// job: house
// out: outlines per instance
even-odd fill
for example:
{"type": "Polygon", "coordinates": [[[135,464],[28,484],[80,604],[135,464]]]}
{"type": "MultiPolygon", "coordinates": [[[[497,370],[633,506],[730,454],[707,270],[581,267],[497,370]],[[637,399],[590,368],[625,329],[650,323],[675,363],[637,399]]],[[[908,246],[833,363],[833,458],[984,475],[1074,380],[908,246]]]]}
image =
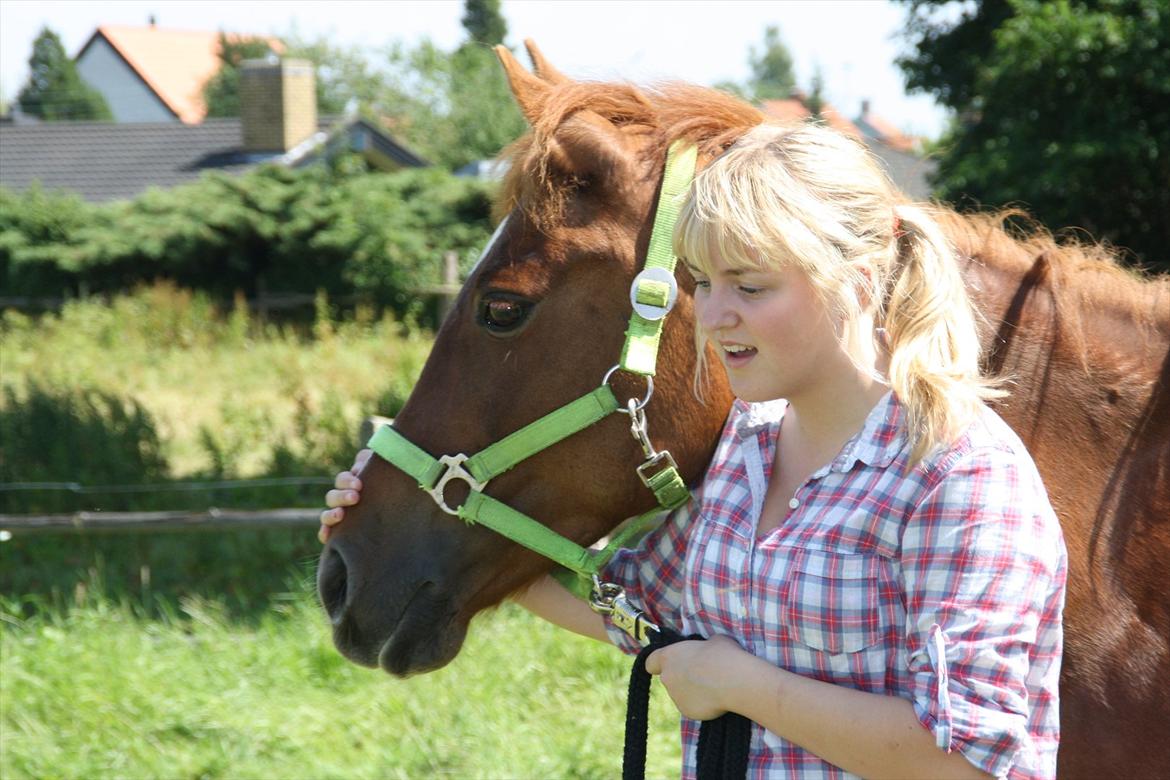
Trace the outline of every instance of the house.
{"type": "MultiPolygon", "coordinates": [[[[863,101],[861,114],[856,121],[850,121],[835,108],[827,103],[823,104],[819,117],[830,127],[865,143],[870,150],[883,164],[892,181],[901,191],[914,200],[929,200],[931,193],[929,178],[935,167],[933,161],[916,154],[917,141],[902,133],[892,124],[873,113],[869,101],[863,101]]],[[[782,122],[798,122],[811,120],[814,116],[807,106],[808,97],[797,91],[788,99],[763,101],[761,108],[770,120],[782,122]]]]}
{"type": "MultiPolygon", "coordinates": [[[[149,27],[99,26],[74,58],[81,79],[103,95],[116,122],[179,122],[196,125],[207,116],[202,97],[203,86],[220,68],[220,32],[161,29],[151,23],[149,27]]],[[[278,39],[268,39],[269,47],[277,54],[283,53],[284,47],[278,39]]],[[[251,36],[228,36],[239,40],[251,36]]]]}
{"type": "Polygon", "coordinates": [[[862,100],[861,113],[854,122],[859,131],[868,139],[875,139],[886,146],[901,152],[914,152],[919,145],[917,139],[904,134],[891,123],[872,112],[870,100],[862,100]]]}
{"type": "MultiPolygon", "coordinates": [[[[807,107],[808,97],[801,92],[794,92],[790,98],[775,100],[764,100],[761,105],[761,109],[768,118],[783,123],[806,121],[813,118],[812,111],[807,107]]],[[[832,106],[823,102],[819,117],[831,128],[859,140],[863,138],[861,131],[832,106]]]]}
{"type": "Polygon", "coordinates": [[[52,122],[28,124],[0,124],[0,186],[23,191],[35,180],[45,188],[73,190],[91,203],[132,198],[151,187],[169,187],[192,181],[208,170],[241,173],[267,161],[295,167],[317,163],[345,150],[360,154],[372,169],[386,171],[429,164],[396,140],[379,124],[357,116],[318,118],[316,108],[315,79],[311,63],[294,60],[261,60],[244,62],[241,71],[241,117],[204,120],[194,125],[170,119],[154,122],[109,123],[91,122],[52,122]]]}

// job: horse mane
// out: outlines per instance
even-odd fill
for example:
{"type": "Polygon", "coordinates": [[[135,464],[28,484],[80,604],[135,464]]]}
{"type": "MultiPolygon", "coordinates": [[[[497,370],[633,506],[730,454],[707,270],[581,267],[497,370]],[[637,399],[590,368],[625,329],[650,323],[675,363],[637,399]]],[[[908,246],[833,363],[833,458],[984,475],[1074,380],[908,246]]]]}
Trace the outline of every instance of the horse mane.
{"type": "MultiPolygon", "coordinates": [[[[620,127],[629,127],[650,137],[644,154],[661,160],[668,145],[680,139],[697,145],[701,166],[720,154],[743,134],[766,119],[760,110],[740,99],[710,88],[675,81],[643,88],[627,82],[567,81],[551,85],[530,131],[502,154],[510,163],[495,209],[501,215],[523,204],[526,214],[537,226],[552,224],[563,212],[563,205],[578,183],[550,165],[556,129],[576,112],[591,111],[620,127]]],[[[962,214],[941,205],[931,210],[960,255],[1042,283],[1051,291],[1056,309],[1070,314],[1062,319],[1076,331],[1081,331],[1078,312],[1098,311],[1113,312],[1149,328],[1170,335],[1170,277],[1150,278],[1119,265],[1117,251],[1104,245],[1062,237],[1060,242],[1019,209],[986,214],[962,214]],[[1008,225],[1023,225],[1026,229],[1011,229],[1008,225]]]]}
{"type": "Polygon", "coordinates": [[[1083,360],[1088,359],[1082,319],[1091,314],[1100,314],[1130,321],[1150,335],[1160,334],[1162,340],[1170,339],[1170,276],[1151,276],[1120,263],[1121,251],[1104,244],[1063,235],[1059,239],[1020,209],[1006,209],[995,212],[961,214],[949,208],[937,207],[932,214],[954,246],[960,259],[969,259],[1002,271],[1020,280],[1020,285],[1043,286],[1051,296],[1055,317],[1065,335],[1074,341],[1083,360]]]}
{"type": "Polygon", "coordinates": [[[628,83],[571,81],[552,86],[530,131],[507,148],[501,156],[510,163],[495,207],[499,217],[522,204],[526,214],[536,225],[552,224],[561,215],[566,198],[576,183],[560,174],[550,162],[553,151],[552,137],[564,120],[578,112],[591,111],[619,127],[632,127],[651,136],[644,154],[660,159],[669,145],[677,140],[689,141],[697,146],[701,162],[717,156],[749,129],[763,122],[765,117],[759,110],[739,99],[713,89],[682,83],[670,83],[644,88],[628,83]]]}

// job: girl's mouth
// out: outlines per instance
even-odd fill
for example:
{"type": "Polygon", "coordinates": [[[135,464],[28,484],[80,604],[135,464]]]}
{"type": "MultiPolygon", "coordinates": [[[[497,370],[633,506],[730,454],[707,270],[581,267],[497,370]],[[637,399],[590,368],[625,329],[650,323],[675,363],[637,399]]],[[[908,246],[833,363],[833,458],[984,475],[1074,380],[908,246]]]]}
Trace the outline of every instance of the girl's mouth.
{"type": "Polygon", "coordinates": [[[744,366],[755,356],[757,352],[756,348],[746,346],[739,344],[723,344],[721,345],[726,365],[730,368],[738,368],[744,366]]]}

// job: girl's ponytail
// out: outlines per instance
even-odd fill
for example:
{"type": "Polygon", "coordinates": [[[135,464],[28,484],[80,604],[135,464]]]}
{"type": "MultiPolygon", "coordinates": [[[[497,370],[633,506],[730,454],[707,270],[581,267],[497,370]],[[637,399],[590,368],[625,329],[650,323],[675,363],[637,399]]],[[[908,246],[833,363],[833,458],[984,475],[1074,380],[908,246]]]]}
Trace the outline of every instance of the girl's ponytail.
{"type": "Polygon", "coordinates": [[[950,246],[935,221],[923,207],[904,205],[895,207],[893,216],[896,257],[888,282],[884,318],[890,356],[888,382],[907,410],[909,436],[913,446],[911,461],[916,462],[941,443],[951,442],[973,417],[982,400],[1003,395],[980,375],[980,349],[972,306],[950,246]]]}

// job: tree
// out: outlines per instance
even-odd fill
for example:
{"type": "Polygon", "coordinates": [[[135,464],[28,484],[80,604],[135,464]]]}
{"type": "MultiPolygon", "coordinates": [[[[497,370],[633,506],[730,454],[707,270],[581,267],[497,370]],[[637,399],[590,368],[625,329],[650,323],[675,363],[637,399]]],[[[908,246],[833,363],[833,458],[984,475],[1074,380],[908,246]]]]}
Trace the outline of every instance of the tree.
{"type": "Polygon", "coordinates": [[[392,104],[402,97],[396,94],[389,94],[384,75],[374,70],[369,59],[359,48],[336,46],[323,37],[313,40],[303,39],[294,35],[285,39],[287,57],[308,60],[314,64],[318,112],[322,115],[340,115],[355,106],[368,108],[384,101],[392,104]]]}
{"type": "Polygon", "coordinates": [[[950,21],[936,12],[948,4],[940,0],[912,0],[906,32],[914,51],[900,61],[911,88],[933,93],[959,117],[941,141],[935,193],[943,199],[997,205],[1021,202],[1042,222],[1055,228],[1074,226],[1132,251],[1136,260],[1158,270],[1170,270],[1166,249],[1170,241],[1170,97],[1170,8],[1165,0],[984,0],[950,21]]]}
{"type": "Polygon", "coordinates": [[[376,108],[394,121],[393,131],[427,159],[451,168],[476,160],[493,157],[525,131],[526,123],[516,106],[501,68],[488,44],[502,40],[506,33],[506,23],[499,13],[499,0],[465,0],[463,23],[468,35],[467,40],[452,52],[444,51],[426,39],[412,49],[398,45],[390,50],[382,99],[376,108]]]}
{"type": "Polygon", "coordinates": [[[30,75],[28,81],[17,97],[22,111],[48,121],[63,120],[111,120],[112,115],[103,96],[82,81],[74,63],[68,58],[58,35],[45,26],[35,40],[29,61],[30,75]]]}
{"type": "Polygon", "coordinates": [[[789,97],[795,89],[796,83],[793,68],[792,56],[780,38],[778,26],[768,25],[765,30],[762,48],[758,51],[752,46],[749,53],[749,63],[751,74],[748,84],[748,91],[755,100],[780,99],[789,97]]]}
{"type": "Polygon", "coordinates": [[[240,116],[240,68],[243,61],[250,59],[263,59],[275,53],[269,41],[257,37],[230,38],[222,32],[219,36],[219,52],[220,68],[206,83],[203,88],[203,97],[208,117],[231,117],[240,116]]]}
{"type": "Polygon", "coordinates": [[[507,23],[500,11],[500,0],[465,0],[464,7],[464,15],[461,21],[469,37],[469,42],[489,47],[502,44],[507,34],[507,23]]]}
{"type": "Polygon", "coordinates": [[[811,92],[805,100],[804,104],[814,118],[820,118],[825,105],[824,92],[824,79],[822,70],[819,64],[815,68],[811,83],[811,92]]]}

